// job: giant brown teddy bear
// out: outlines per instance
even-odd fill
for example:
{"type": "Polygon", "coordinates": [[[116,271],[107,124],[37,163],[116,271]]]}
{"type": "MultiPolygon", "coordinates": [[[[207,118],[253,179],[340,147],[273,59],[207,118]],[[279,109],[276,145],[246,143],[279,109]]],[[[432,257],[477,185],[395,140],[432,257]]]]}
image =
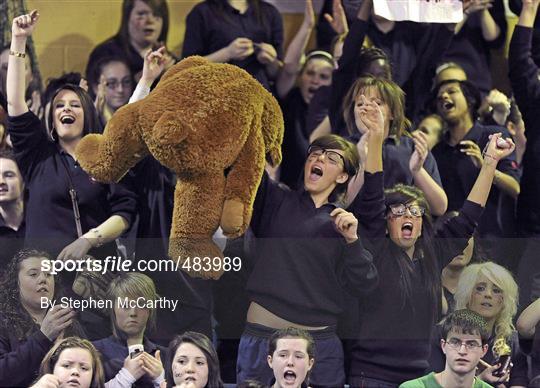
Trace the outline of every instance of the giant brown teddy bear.
{"type": "MultiPolygon", "coordinates": [[[[280,108],[273,96],[245,71],[233,65],[212,63],[201,57],[189,57],[170,68],[153,91],[144,99],[119,109],[108,123],[103,134],[90,134],[82,139],[76,150],[77,157],[83,169],[95,179],[105,182],[116,182],[141,159],[150,153],[161,163],[176,173],[178,180],[175,191],[174,206],[169,248],[169,257],[182,263],[189,257],[222,257],[222,253],[212,240],[212,235],[220,224],[227,237],[237,237],[244,233],[250,221],[254,199],[264,170],[265,158],[274,166],[281,161],[281,143],[283,136],[283,120],[280,108]]],[[[190,275],[208,278],[219,278],[223,271],[217,264],[208,271],[191,269],[190,275]]]]}

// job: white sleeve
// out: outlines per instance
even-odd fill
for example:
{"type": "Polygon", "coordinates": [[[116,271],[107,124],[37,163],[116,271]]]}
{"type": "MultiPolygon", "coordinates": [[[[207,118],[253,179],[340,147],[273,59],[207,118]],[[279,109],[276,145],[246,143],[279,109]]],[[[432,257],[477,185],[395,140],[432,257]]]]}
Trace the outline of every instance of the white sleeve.
{"type": "Polygon", "coordinates": [[[132,95],[129,100],[128,104],[141,100],[147,96],[150,92],[150,87],[149,87],[145,85],[141,82],[139,82],[136,86],[136,87],[132,95]]]}
{"type": "Polygon", "coordinates": [[[130,388],[136,381],[135,377],[131,375],[131,374],[126,368],[122,368],[117,374],[114,378],[105,383],[105,388],[130,388]]]}

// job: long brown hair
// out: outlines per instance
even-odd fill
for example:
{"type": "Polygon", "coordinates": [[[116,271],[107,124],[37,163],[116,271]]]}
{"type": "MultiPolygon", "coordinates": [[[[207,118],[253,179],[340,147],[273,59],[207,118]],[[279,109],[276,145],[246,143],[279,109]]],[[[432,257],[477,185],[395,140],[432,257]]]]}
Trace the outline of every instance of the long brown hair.
{"type": "Polygon", "coordinates": [[[76,337],[68,337],[56,343],[49,351],[42,360],[40,368],[39,378],[46,374],[52,374],[55,366],[62,352],[67,349],[78,348],[86,350],[91,354],[92,360],[92,378],[90,388],[104,388],[104,372],[99,353],[90,341],[76,337]]]}
{"type": "Polygon", "coordinates": [[[349,90],[344,99],[342,109],[344,118],[348,132],[352,135],[358,131],[356,126],[354,112],[356,98],[368,88],[373,88],[377,90],[382,99],[388,106],[392,114],[393,118],[390,124],[389,136],[395,136],[399,139],[410,126],[410,122],[405,116],[404,108],[405,106],[405,94],[401,88],[393,81],[368,75],[356,80],[349,90]]]}

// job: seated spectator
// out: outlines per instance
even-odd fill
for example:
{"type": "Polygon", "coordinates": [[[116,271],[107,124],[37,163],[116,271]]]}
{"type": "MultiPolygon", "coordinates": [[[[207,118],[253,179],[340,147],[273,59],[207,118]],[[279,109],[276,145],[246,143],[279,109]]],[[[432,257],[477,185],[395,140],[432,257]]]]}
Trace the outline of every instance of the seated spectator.
{"type": "Polygon", "coordinates": [[[440,278],[442,268],[464,249],[475,228],[488,197],[498,161],[513,151],[513,147],[502,149],[496,145],[501,134],[493,135],[486,152],[492,157],[484,165],[458,216],[449,220],[435,232],[432,228],[430,210],[424,195],[419,189],[401,184],[384,192],[383,153],[383,141],[386,136],[385,115],[388,111],[388,106],[362,96],[357,113],[358,120],[369,134],[364,189],[349,208],[358,217],[364,242],[374,254],[374,262],[379,274],[379,283],[373,292],[360,300],[360,318],[356,338],[351,347],[350,384],[355,387],[395,387],[404,381],[419,377],[427,369],[432,329],[439,316],[441,295],[440,278]]]}
{"type": "MultiPolygon", "coordinates": [[[[101,59],[121,56],[128,65],[131,73],[136,81],[140,78],[143,67],[144,56],[149,49],[155,49],[166,44],[169,26],[169,12],[166,0],[124,0],[122,4],[122,10],[121,23],[117,34],[103,42],[93,49],[88,60],[86,71],[88,79],[96,72],[95,68],[101,59]]],[[[168,52],[166,69],[174,64],[175,58],[168,52]]]]}
{"type": "Polygon", "coordinates": [[[44,263],[50,260],[50,256],[44,252],[26,249],[19,252],[14,256],[4,273],[0,283],[0,386],[22,386],[27,387],[35,379],[42,359],[59,336],[69,333],[73,335],[83,335],[82,331],[75,320],[76,312],[59,304],[49,309],[51,302],[60,300],[60,284],[52,275],[42,270],[44,263]],[[42,301],[48,302],[43,305],[42,301]]]}
{"type": "Polygon", "coordinates": [[[299,388],[305,384],[309,387],[309,374],[315,362],[315,343],[308,331],[292,327],[278,330],[272,335],[269,341],[268,352],[268,363],[273,372],[275,381],[271,388],[299,388]]]}
{"type": "Polygon", "coordinates": [[[113,308],[110,313],[113,335],[105,339],[94,341],[93,344],[100,352],[105,374],[105,380],[110,384],[114,383],[119,387],[130,388],[133,384],[138,387],[146,387],[150,388],[157,387],[164,379],[164,372],[160,357],[160,348],[149,340],[144,333],[155,328],[156,310],[134,306],[145,305],[149,301],[154,301],[158,299],[154,284],[148,276],[139,273],[130,272],[121,274],[115,278],[109,286],[107,296],[107,300],[111,301],[113,308]],[[134,345],[142,345],[144,351],[135,357],[130,354],[129,347],[134,345]],[[133,307],[123,305],[128,302],[133,303],[133,307]]]}
{"type": "Polygon", "coordinates": [[[88,74],[88,82],[94,97],[96,107],[100,116],[102,126],[104,126],[116,110],[127,103],[134,90],[134,80],[128,65],[121,57],[105,57],[99,59],[93,68],[94,74],[88,74]]]}
{"type": "Polygon", "coordinates": [[[447,316],[443,324],[440,341],[440,347],[446,356],[445,369],[439,373],[432,373],[417,379],[402,383],[399,388],[430,388],[434,387],[455,388],[467,387],[480,388],[487,388],[492,387],[475,376],[478,363],[487,351],[487,341],[489,336],[485,320],[479,315],[469,310],[458,310],[447,316]]]}
{"type": "Polygon", "coordinates": [[[369,101],[378,103],[383,107],[384,127],[384,145],[383,160],[386,171],[385,178],[385,188],[389,188],[399,183],[410,185],[415,185],[424,192],[430,208],[434,215],[442,215],[447,209],[447,198],[442,186],[436,162],[427,148],[427,139],[425,134],[417,133],[414,137],[408,136],[406,130],[410,125],[404,114],[404,93],[398,85],[391,81],[370,76],[366,76],[358,79],[351,87],[344,101],[344,116],[348,131],[356,142],[361,161],[359,166],[360,172],[351,182],[348,189],[348,197],[351,202],[360,190],[363,183],[363,171],[366,155],[369,151],[367,145],[368,137],[363,135],[367,132],[358,115],[363,106],[362,98],[366,97],[369,101]]]}
{"type": "Polygon", "coordinates": [[[197,4],[186,17],[186,27],[182,53],[183,58],[192,55],[201,55],[213,62],[230,63],[243,68],[268,89],[271,90],[271,81],[275,79],[281,66],[280,60],[283,56],[283,25],[281,14],[273,5],[261,0],[206,0],[197,4]]]}
{"type": "Polygon", "coordinates": [[[81,388],[110,388],[106,385],[104,385],[103,370],[98,352],[89,341],[75,337],[68,337],[58,342],[47,354],[42,361],[40,369],[40,378],[31,388],[46,388],[75,386],[81,388]]]}
{"type": "Polygon", "coordinates": [[[493,88],[490,69],[491,49],[499,49],[503,47],[506,39],[507,23],[503,1],[481,1],[469,0],[463,2],[463,20],[455,26],[454,36],[445,52],[442,60],[448,62],[454,62],[460,65],[465,71],[471,81],[484,97],[493,88]]]}
{"type": "Polygon", "coordinates": [[[353,144],[336,135],[327,135],[317,139],[309,146],[304,167],[303,188],[292,192],[280,186],[265,174],[258,190],[250,226],[255,238],[256,263],[246,286],[250,303],[246,317],[247,323],[239,344],[237,367],[237,383],[251,378],[266,383],[272,379],[272,372],[268,365],[266,352],[271,335],[277,329],[295,327],[308,330],[314,339],[318,350],[318,361],[312,372],[312,384],[326,387],[343,385],[345,381],[343,347],[336,333],[337,320],[344,308],[343,297],[345,293],[359,297],[376,286],[378,279],[370,254],[363,246],[356,232],[357,220],[352,214],[336,206],[343,201],[349,179],[356,174],[356,168],[359,164],[357,152],[353,144]]]}
{"type": "MultiPolygon", "coordinates": [[[[521,353],[518,341],[517,333],[514,329],[513,320],[517,310],[518,287],[511,274],[504,268],[492,262],[487,262],[478,264],[472,264],[465,268],[460,277],[455,295],[456,311],[465,308],[480,314],[486,321],[489,336],[487,353],[482,358],[484,362],[490,365],[483,370],[479,377],[491,385],[496,386],[507,381],[509,376],[508,386],[527,386],[528,381],[527,372],[527,362],[525,356],[521,353]],[[510,354],[513,368],[507,368],[502,375],[498,376],[493,374],[500,366],[500,356],[510,354]]],[[[437,372],[444,369],[444,357],[438,344],[433,343],[430,370],[437,372]]]]}
{"type": "Polygon", "coordinates": [[[439,115],[435,114],[430,114],[422,119],[419,123],[416,130],[412,132],[413,137],[416,131],[423,132],[426,136],[427,146],[430,151],[433,149],[436,144],[438,144],[442,136],[445,131],[445,123],[439,115]]]}
{"type": "Polygon", "coordinates": [[[7,265],[14,255],[18,251],[23,247],[25,229],[24,220],[24,182],[13,153],[7,150],[0,150],[0,245],[2,248],[0,251],[0,274],[6,269],[7,265]]]}
{"type": "Polygon", "coordinates": [[[223,384],[220,377],[219,361],[217,355],[209,338],[202,334],[195,332],[188,331],[181,335],[176,336],[171,342],[167,351],[168,357],[165,367],[166,373],[167,388],[171,388],[179,386],[183,386],[195,388],[223,388],[223,384]]]}

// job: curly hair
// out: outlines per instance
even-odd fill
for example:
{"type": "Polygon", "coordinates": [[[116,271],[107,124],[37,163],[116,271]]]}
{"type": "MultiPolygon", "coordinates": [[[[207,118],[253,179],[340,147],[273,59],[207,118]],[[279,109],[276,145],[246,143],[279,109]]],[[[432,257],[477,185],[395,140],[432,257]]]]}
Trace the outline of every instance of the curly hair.
{"type": "Polygon", "coordinates": [[[485,263],[472,264],[465,268],[460,277],[455,295],[456,309],[468,308],[471,298],[479,276],[482,274],[503,291],[503,307],[495,321],[493,330],[495,337],[495,341],[493,347],[493,352],[498,355],[502,355],[512,334],[515,330],[513,323],[513,319],[517,311],[518,291],[518,287],[511,273],[503,267],[492,262],[483,262],[485,263]]]}
{"type": "Polygon", "coordinates": [[[104,371],[101,360],[100,354],[90,341],[76,337],[68,337],[56,343],[45,356],[41,362],[39,378],[46,374],[52,374],[55,366],[63,350],[76,348],[86,350],[89,352],[92,358],[92,378],[90,388],[104,388],[104,371]]]}
{"type": "MultiPolygon", "coordinates": [[[[17,252],[8,265],[0,281],[0,310],[3,319],[0,322],[0,326],[7,328],[16,335],[19,340],[24,339],[34,331],[36,327],[35,322],[21,303],[20,298],[19,282],[18,280],[21,267],[21,263],[25,260],[33,257],[51,259],[50,255],[46,252],[28,248],[17,252]]],[[[54,290],[53,300],[61,299],[61,283],[56,276],[54,280],[55,285],[54,290]]],[[[75,320],[69,328],[69,333],[79,335],[84,335],[84,331],[75,320]]]]}

